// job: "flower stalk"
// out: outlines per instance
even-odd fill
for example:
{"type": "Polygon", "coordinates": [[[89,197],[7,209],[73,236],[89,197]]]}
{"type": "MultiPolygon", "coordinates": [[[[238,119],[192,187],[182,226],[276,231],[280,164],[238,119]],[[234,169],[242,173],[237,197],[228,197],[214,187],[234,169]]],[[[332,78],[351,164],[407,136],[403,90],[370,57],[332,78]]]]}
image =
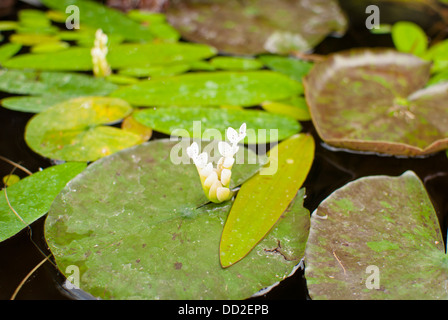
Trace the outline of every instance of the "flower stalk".
{"type": "Polygon", "coordinates": [[[205,195],[211,202],[220,203],[229,200],[233,196],[233,192],[229,188],[232,172],[232,167],[235,161],[234,156],[237,152],[239,148],[238,143],[246,137],[246,124],[243,123],[238,132],[234,129],[230,127],[227,130],[227,137],[230,143],[221,140],[218,144],[218,150],[221,155],[216,168],[214,168],[212,163],[208,161],[208,155],[204,152],[199,155],[199,148],[197,143],[193,142],[191,146],[187,148],[187,154],[193,161],[196,166],[205,195]]]}
{"type": "Polygon", "coordinates": [[[104,77],[108,76],[112,73],[111,68],[107,61],[106,57],[108,53],[107,43],[108,39],[107,35],[103,33],[102,29],[98,29],[95,34],[94,46],[91,50],[92,61],[93,67],[93,72],[96,77],[104,77]]]}

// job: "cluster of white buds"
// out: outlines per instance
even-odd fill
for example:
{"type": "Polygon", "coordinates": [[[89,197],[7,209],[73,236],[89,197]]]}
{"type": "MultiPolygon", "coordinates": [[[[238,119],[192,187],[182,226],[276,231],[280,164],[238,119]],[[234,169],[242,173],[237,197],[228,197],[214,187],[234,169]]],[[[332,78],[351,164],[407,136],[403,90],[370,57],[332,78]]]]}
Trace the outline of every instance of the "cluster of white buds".
{"type": "Polygon", "coordinates": [[[91,50],[92,61],[93,65],[93,72],[96,77],[105,77],[111,74],[111,68],[106,59],[108,51],[107,45],[108,39],[107,35],[103,33],[102,29],[98,29],[95,34],[94,46],[91,50]]]}
{"type": "Polygon", "coordinates": [[[193,161],[198,171],[203,189],[205,194],[209,200],[216,203],[220,203],[229,200],[233,195],[229,187],[231,176],[231,170],[235,160],[234,156],[237,152],[239,148],[238,143],[246,137],[246,125],[244,122],[239,129],[239,132],[230,127],[227,130],[227,137],[230,142],[230,144],[221,140],[218,144],[218,150],[222,157],[219,160],[217,164],[217,168],[214,168],[212,163],[208,161],[208,156],[206,152],[199,154],[198,144],[194,141],[191,146],[187,148],[187,154],[193,161]]]}

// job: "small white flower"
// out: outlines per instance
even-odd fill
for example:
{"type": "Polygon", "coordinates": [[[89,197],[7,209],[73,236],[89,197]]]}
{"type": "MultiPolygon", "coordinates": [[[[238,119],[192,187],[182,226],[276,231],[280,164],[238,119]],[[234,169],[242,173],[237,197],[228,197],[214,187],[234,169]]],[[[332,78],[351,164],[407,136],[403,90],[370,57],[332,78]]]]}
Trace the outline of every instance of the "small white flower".
{"type": "Polygon", "coordinates": [[[198,156],[199,152],[198,144],[195,142],[194,142],[190,145],[192,146],[187,147],[186,151],[188,156],[193,159],[198,156]]]}
{"type": "Polygon", "coordinates": [[[235,145],[245,138],[246,134],[246,125],[244,122],[240,127],[238,132],[234,129],[230,127],[227,130],[227,136],[228,140],[233,144],[231,145],[235,145]]]}

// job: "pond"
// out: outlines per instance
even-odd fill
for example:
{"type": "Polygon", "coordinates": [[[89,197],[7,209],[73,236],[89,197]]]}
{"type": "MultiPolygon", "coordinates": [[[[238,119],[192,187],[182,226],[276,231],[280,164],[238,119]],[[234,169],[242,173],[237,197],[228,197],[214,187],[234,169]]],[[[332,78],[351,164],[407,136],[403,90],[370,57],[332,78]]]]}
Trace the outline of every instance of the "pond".
{"type": "MultiPolygon", "coordinates": [[[[125,28],[133,28],[108,11],[95,15],[95,7],[86,14],[90,1],[44,1],[50,9],[18,1],[0,22],[21,22],[13,28],[3,27],[1,44],[20,43],[20,50],[1,63],[0,152],[0,177],[13,173],[23,180],[29,174],[12,164],[16,163],[33,173],[42,173],[41,188],[55,193],[48,201],[49,213],[42,214],[29,225],[0,238],[0,299],[140,299],[253,299],[257,300],[354,299],[447,299],[447,292],[433,284],[447,281],[446,239],[448,224],[448,114],[446,78],[448,51],[441,45],[444,56],[437,61],[435,46],[446,38],[448,7],[436,0],[426,7],[416,1],[399,2],[376,1],[382,28],[379,32],[366,27],[368,1],[317,1],[315,10],[322,10],[321,17],[334,24],[317,27],[323,21],[308,21],[318,32],[290,24],[303,18],[301,12],[285,13],[292,2],[284,1],[275,13],[265,1],[241,2],[197,6],[194,1],[172,1],[160,13],[150,14],[134,10],[126,14],[141,27],[155,26],[148,41],[145,29],[127,34],[125,28]],[[206,150],[203,128],[216,129],[214,138],[229,130],[230,125],[243,143],[230,154],[236,158],[230,182],[224,183],[222,172],[217,170],[224,196],[211,193],[202,178],[203,166],[172,165],[168,159],[178,140],[169,141],[170,136],[193,137],[206,150]],[[104,76],[111,70],[92,68],[90,50],[102,26],[110,42],[107,58],[117,78],[104,76]],[[47,36],[59,35],[67,46],[52,52],[13,35],[34,34],[37,20],[45,25],[39,30],[47,36]],[[256,20],[266,12],[271,12],[277,28],[304,36],[307,47],[298,54],[296,38],[284,34],[260,45],[260,38],[273,30],[256,20]],[[84,13],[88,31],[80,38],[80,31],[64,29],[67,16],[60,11],[71,3],[81,6],[81,27],[84,13]],[[72,264],[81,273],[81,290],[68,290],[65,279],[72,264]],[[278,164],[274,182],[259,173],[267,161],[278,164]],[[44,176],[45,169],[65,166],[67,171],[53,172],[62,182],[44,176]],[[377,268],[379,276],[368,286],[369,266],[377,268]],[[214,265],[202,251],[211,252],[222,265],[214,265]],[[238,163],[240,153],[254,160],[252,164],[238,163]],[[418,270],[402,276],[397,270],[412,266],[418,270]],[[239,214],[228,231],[230,215],[239,208],[239,214]],[[249,246],[243,253],[233,252],[234,245],[249,246]],[[407,279],[413,279],[403,291],[396,290],[407,279]],[[243,39],[248,28],[257,39],[243,39]],[[255,223],[265,215],[274,222],[255,223]],[[251,296],[279,281],[273,289],[251,296]],[[195,134],[194,121],[200,121],[199,134],[195,134]],[[396,24],[405,20],[416,23],[409,26],[396,24]],[[218,251],[227,248],[230,259],[218,251]],[[35,12],[46,13],[49,23],[35,12]],[[403,27],[402,41],[395,39],[403,27]],[[107,25],[109,18],[120,25],[107,25]],[[286,17],[281,24],[276,14],[286,17]],[[173,127],[184,133],[174,134],[173,127]],[[149,221],[149,228],[139,227],[149,221]]],[[[2,198],[0,222],[13,213],[2,198]]],[[[26,195],[31,199],[41,194],[26,195]]]]}

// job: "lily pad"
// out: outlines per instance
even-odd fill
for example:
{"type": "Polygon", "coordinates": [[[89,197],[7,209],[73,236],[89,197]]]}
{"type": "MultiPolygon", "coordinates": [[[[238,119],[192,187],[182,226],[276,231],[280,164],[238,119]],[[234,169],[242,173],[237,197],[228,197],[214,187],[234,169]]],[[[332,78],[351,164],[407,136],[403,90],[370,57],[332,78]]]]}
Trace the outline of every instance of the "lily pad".
{"type": "Polygon", "coordinates": [[[40,112],[50,107],[55,104],[75,97],[95,95],[100,96],[106,95],[115,90],[118,86],[99,78],[95,78],[87,75],[71,73],[47,72],[42,72],[15,70],[0,70],[0,90],[10,93],[19,94],[30,94],[33,96],[19,96],[9,97],[2,99],[2,106],[8,109],[25,112],[40,112]]]}
{"type": "Polygon", "coordinates": [[[173,26],[179,30],[184,38],[191,41],[201,43],[207,43],[215,47],[220,51],[233,54],[252,55],[264,52],[287,53],[293,50],[306,51],[311,49],[332,32],[344,33],[347,26],[347,21],[336,1],[293,1],[289,0],[273,1],[265,0],[239,1],[235,0],[225,1],[214,0],[204,1],[191,0],[171,1],[170,5],[167,10],[167,19],[173,26]]]}
{"type": "Polygon", "coordinates": [[[13,43],[8,43],[0,46],[0,64],[3,64],[3,62],[9,59],[17,53],[19,52],[22,47],[22,45],[21,44],[13,43]]]}
{"type": "Polygon", "coordinates": [[[118,89],[112,96],[119,97],[136,106],[218,106],[224,105],[245,106],[254,106],[266,101],[284,99],[302,93],[302,84],[279,73],[268,71],[254,71],[240,72],[222,71],[220,72],[198,72],[160,79],[154,79],[147,81],[142,81],[134,85],[118,89]]]}
{"type": "Polygon", "coordinates": [[[1,190],[0,201],[0,242],[5,240],[16,234],[30,224],[47,213],[53,200],[66,184],[70,180],[86,168],[86,163],[66,163],[59,165],[50,167],[31,175],[6,188],[7,199],[5,195],[5,190],[1,190]],[[16,211],[20,218],[14,213],[11,207],[16,211]]]}
{"type": "MultiPolygon", "coordinates": [[[[151,43],[143,44],[128,43],[122,44],[110,45],[107,60],[113,69],[120,69],[134,67],[144,67],[170,64],[175,63],[193,62],[212,57],[216,54],[216,50],[209,46],[200,44],[180,43],[151,43]]],[[[59,71],[91,71],[93,67],[92,65],[91,48],[72,47],[62,51],[37,54],[24,54],[13,58],[5,62],[4,66],[8,68],[19,69],[29,69],[59,71]]]]}
{"type": "MultiPolygon", "coordinates": [[[[269,163],[257,174],[241,186],[227,219],[222,234],[220,245],[220,262],[223,267],[230,267],[245,257],[254,247],[267,234],[280,218],[299,192],[298,198],[303,198],[305,194],[304,190],[300,193],[299,191],[308,174],[314,159],[314,141],[311,135],[302,134],[291,137],[277,145],[269,151],[269,163]]],[[[303,231],[298,236],[303,238],[304,246],[308,235],[309,217],[307,216],[303,222],[304,226],[303,231]]]]}
{"type": "MultiPolygon", "coordinates": [[[[297,198],[298,205],[285,216],[268,236],[239,264],[227,269],[220,268],[218,252],[219,239],[231,202],[201,206],[205,198],[194,164],[174,164],[169,157],[173,148],[180,143],[184,156],[190,141],[155,140],[101,159],[89,166],[83,174],[72,180],[53,203],[45,225],[45,237],[62,273],[71,264],[80,268],[80,288],[94,296],[106,299],[244,299],[288,276],[300,260],[300,244],[296,237],[300,229],[297,217],[307,213],[300,205],[303,199],[297,198]],[[275,250],[279,242],[290,254],[288,261],[275,250]]],[[[260,167],[244,163],[233,165],[245,167],[238,179],[240,183],[250,177],[260,167]]]]}
{"type": "MultiPolygon", "coordinates": [[[[96,29],[100,28],[107,34],[119,35],[130,41],[149,41],[154,38],[150,31],[145,27],[130,18],[120,11],[113,9],[94,1],[76,0],[42,0],[43,4],[52,9],[66,12],[66,8],[71,5],[75,5],[79,9],[81,24],[85,24],[96,29]]],[[[67,17],[71,15],[68,13],[67,17]]]]}
{"type": "Polygon", "coordinates": [[[115,152],[135,145],[141,142],[140,136],[135,133],[104,125],[120,121],[132,112],[132,107],[123,100],[115,98],[101,97],[80,97],[56,105],[34,116],[27,124],[25,134],[25,139],[29,147],[46,158],[69,161],[93,161],[115,152]]]}
{"type": "Polygon", "coordinates": [[[413,156],[433,153],[448,148],[448,109],[445,104],[448,98],[447,82],[425,88],[430,75],[430,64],[413,55],[398,52],[391,49],[357,49],[330,55],[324,62],[317,64],[304,79],[305,92],[313,122],[321,138],[329,144],[336,147],[387,154],[413,156]]]}
{"type": "Polygon", "coordinates": [[[225,132],[228,127],[239,127],[242,123],[246,123],[247,128],[247,135],[243,142],[250,144],[262,144],[282,140],[295,134],[301,130],[300,124],[292,118],[280,115],[270,114],[264,111],[250,110],[224,109],[216,108],[173,107],[169,108],[163,108],[147,109],[137,112],[133,116],[137,121],[154,130],[163,133],[175,136],[209,139],[225,140],[225,132]]]}
{"type": "Polygon", "coordinates": [[[364,177],[350,183],[336,191],[320,204],[311,217],[311,226],[305,256],[305,272],[310,296],[314,299],[433,299],[447,299],[446,282],[448,275],[448,259],[445,251],[443,239],[436,213],[422,182],[413,172],[409,171],[398,177],[380,176],[364,177]]]}

